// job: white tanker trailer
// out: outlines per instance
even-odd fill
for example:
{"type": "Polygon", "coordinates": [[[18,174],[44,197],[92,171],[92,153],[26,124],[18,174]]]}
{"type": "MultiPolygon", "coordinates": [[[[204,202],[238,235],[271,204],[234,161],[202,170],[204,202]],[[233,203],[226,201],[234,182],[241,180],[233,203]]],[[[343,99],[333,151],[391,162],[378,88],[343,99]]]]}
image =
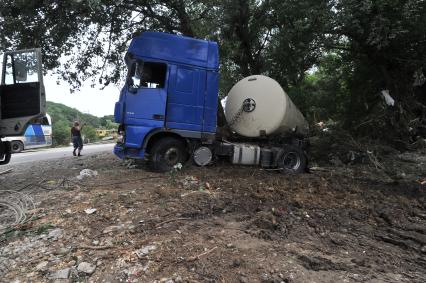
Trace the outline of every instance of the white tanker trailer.
{"type": "Polygon", "coordinates": [[[308,135],[308,124],[304,117],[278,83],[274,80],[268,77],[260,75],[246,77],[233,86],[228,95],[225,108],[225,115],[231,129],[242,136],[249,137],[254,137],[267,136],[279,134],[296,135],[304,137],[308,135]]]}
{"type": "Polygon", "coordinates": [[[214,156],[229,158],[232,164],[249,165],[258,165],[264,168],[279,170],[284,173],[298,173],[306,171],[307,159],[305,152],[307,138],[309,129],[307,122],[302,114],[277,82],[269,77],[258,75],[254,75],[243,79],[233,86],[227,96],[225,108],[226,126],[218,130],[217,139],[213,147],[203,146],[194,149],[193,159],[196,164],[202,166],[209,164],[214,156]],[[224,134],[223,128],[231,130],[224,134]]]}

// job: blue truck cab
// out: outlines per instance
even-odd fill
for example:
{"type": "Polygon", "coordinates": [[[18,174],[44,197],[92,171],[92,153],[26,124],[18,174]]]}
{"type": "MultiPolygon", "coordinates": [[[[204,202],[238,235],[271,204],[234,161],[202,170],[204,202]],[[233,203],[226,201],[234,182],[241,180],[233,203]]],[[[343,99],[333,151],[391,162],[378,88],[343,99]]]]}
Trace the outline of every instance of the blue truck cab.
{"type": "Polygon", "coordinates": [[[188,148],[187,139],[195,139],[203,143],[211,143],[215,140],[218,98],[218,75],[219,63],[217,43],[198,39],[157,32],[145,32],[132,40],[125,58],[128,71],[125,85],[121,91],[119,100],[116,104],[114,114],[116,122],[120,124],[119,131],[121,137],[114,149],[114,153],[121,158],[141,158],[150,157],[155,170],[164,171],[187,158],[188,148]]]}

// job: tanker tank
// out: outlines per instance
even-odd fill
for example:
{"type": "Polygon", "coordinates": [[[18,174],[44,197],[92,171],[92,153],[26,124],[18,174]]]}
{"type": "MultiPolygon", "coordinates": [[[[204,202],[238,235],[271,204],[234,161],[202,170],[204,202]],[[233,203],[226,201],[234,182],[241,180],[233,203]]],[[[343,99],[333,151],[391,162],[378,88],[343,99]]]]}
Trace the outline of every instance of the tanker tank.
{"type": "Polygon", "coordinates": [[[264,135],[273,135],[277,134],[307,136],[309,130],[307,122],[302,114],[277,82],[271,78],[261,75],[254,75],[243,79],[233,86],[229,93],[226,101],[225,112],[226,119],[232,130],[241,135],[247,137],[258,137],[264,135]]]}

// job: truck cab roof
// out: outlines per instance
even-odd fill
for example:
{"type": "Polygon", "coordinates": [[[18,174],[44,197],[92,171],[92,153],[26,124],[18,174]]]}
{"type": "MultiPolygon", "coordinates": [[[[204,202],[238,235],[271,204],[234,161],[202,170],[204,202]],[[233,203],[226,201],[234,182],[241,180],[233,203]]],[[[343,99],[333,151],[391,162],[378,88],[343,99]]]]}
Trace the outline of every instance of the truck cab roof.
{"type": "Polygon", "coordinates": [[[170,34],[157,32],[144,32],[132,39],[128,52],[143,59],[149,59],[165,61],[169,61],[181,64],[204,68],[217,71],[219,68],[218,46],[216,42],[209,41],[191,38],[189,37],[170,34]]]}

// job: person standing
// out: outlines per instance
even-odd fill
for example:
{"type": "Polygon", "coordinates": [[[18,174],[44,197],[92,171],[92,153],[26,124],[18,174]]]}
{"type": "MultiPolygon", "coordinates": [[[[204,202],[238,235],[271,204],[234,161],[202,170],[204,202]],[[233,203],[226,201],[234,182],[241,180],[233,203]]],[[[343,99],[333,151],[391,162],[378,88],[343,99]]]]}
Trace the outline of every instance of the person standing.
{"type": "Polygon", "coordinates": [[[81,131],[84,125],[84,123],[80,128],[80,124],[77,120],[76,122],[75,120],[74,125],[71,129],[71,136],[74,149],[73,151],[73,155],[76,156],[81,156],[81,151],[83,147],[83,141],[81,135],[81,131]],[[77,150],[77,154],[76,152],[77,150]]]}

